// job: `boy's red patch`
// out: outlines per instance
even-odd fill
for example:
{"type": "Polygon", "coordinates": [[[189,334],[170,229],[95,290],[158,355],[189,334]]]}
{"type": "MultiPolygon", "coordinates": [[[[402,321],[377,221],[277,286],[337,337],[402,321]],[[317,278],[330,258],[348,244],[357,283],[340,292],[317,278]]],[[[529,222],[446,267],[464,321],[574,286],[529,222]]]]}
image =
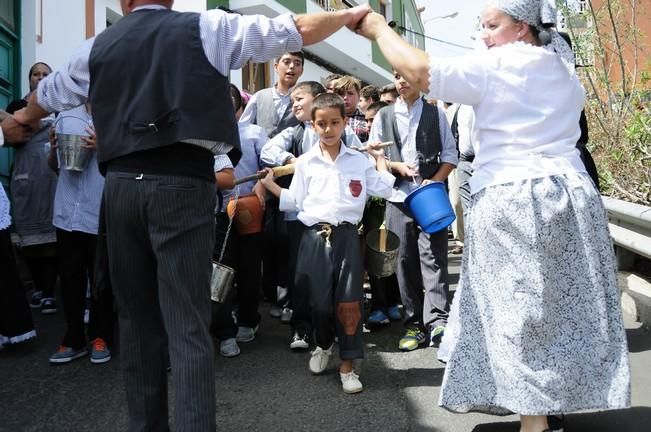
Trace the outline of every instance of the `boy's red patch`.
{"type": "Polygon", "coordinates": [[[351,180],[349,184],[349,188],[353,197],[359,197],[362,191],[362,185],[360,180],[351,180]]]}

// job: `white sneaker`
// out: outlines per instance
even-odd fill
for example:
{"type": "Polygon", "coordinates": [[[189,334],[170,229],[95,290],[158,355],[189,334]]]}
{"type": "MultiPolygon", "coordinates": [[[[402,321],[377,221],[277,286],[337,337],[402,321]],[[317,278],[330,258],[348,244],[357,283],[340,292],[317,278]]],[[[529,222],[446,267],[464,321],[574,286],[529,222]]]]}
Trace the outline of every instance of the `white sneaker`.
{"type": "Polygon", "coordinates": [[[280,319],[283,324],[289,324],[291,321],[293,311],[289,308],[283,308],[282,311],[280,319]]]}
{"type": "Polygon", "coordinates": [[[305,350],[309,349],[309,341],[308,336],[304,334],[302,335],[301,335],[297,332],[295,332],[292,339],[290,343],[290,349],[293,350],[305,350]]]}
{"type": "Polygon", "coordinates": [[[230,338],[220,342],[220,354],[223,356],[228,358],[237,356],[241,353],[239,347],[235,338],[230,338]]]}
{"type": "Polygon", "coordinates": [[[314,374],[321,374],[327,367],[330,357],[332,353],[332,344],[327,350],[322,349],[322,348],[317,346],[315,350],[311,352],[311,357],[309,363],[309,367],[310,371],[314,374]]]}
{"type": "Polygon", "coordinates": [[[240,326],[237,333],[236,338],[237,342],[245,342],[243,343],[254,341],[256,333],[258,329],[258,326],[254,327],[248,327],[240,326]]]}
{"type": "Polygon", "coordinates": [[[347,373],[340,373],[340,377],[344,393],[349,394],[359,393],[359,392],[363,391],[363,386],[359,379],[359,376],[353,371],[347,373]]]}

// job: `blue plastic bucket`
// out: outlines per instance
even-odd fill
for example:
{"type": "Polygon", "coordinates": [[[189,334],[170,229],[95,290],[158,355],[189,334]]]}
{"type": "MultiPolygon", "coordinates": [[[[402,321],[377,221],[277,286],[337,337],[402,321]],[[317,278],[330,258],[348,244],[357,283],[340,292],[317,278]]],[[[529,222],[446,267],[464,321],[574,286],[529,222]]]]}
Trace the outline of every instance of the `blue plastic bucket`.
{"type": "Polygon", "coordinates": [[[427,233],[434,233],[446,228],[456,219],[451,205],[444,182],[432,182],[415,190],[408,195],[405,200],[405,204],[410,210],[419,226],[427,233]]]}

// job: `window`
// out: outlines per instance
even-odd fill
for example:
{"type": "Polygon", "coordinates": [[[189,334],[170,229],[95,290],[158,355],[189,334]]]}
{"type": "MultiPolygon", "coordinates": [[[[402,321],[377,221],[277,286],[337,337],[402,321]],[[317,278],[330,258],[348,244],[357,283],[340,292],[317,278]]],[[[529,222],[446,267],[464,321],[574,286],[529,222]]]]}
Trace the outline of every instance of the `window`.
{"type": "Polygon", "coordinates": [[[247,91],[252,94],[260,90],[271,86],[270,80],[269,63],[256,63],[248,62],[242,69],[242,89],[247,91]]]}
{"type": "Polygon", "coordinates": [[[0,24],[5,26],[12,31],[16,30],[15,26],[14,11],[14,0],[4,0],[0,2],[0,24]]]}

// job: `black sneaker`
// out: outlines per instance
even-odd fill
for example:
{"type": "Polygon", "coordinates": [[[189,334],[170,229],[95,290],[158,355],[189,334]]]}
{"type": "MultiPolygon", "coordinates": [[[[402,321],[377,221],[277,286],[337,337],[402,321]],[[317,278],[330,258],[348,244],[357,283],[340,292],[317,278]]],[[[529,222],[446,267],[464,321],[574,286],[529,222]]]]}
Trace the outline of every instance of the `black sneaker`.
{"type": "Polygon", "coordinates": [[[303,334],[304,335],[299,335],[299,333],[295,332],[290,343],[290,349],[293,350],[308,350],[309,348],[309,339],[307,335],[303,334]]]}
{"type": "Polygon", "coordinates": [[[34,291],[31,297],[30,302],[30,307],[33,308],[39,308],[42,306],[43,298],[43,292],[41,291],[34,291]]]}
{"type": "Polygon", "coordinates": [[[56,301],[54,298],[44,298],[42,302],[41,309],[41,313],[45,315],[51,314],[55,314],[57,312],[56,301]]]}
{"type": "Polygon", "coordinates": [[[549,427],[548,431],[551,432],[564,432],[564,415],[560,414],[562,415],[549,415],[547,416],[547,420],[549,427]]]}

